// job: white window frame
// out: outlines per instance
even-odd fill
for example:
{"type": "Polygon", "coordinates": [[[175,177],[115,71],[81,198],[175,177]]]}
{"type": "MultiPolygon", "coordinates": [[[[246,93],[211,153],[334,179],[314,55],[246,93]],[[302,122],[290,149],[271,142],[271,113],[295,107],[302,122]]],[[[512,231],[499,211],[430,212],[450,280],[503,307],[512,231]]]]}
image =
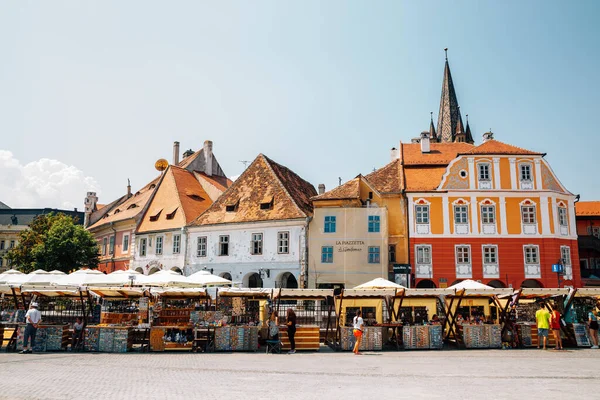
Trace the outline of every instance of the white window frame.
{"type": "MultiPolygon", "coordinates": [[[[524,245],[523,247],[524,257],[524,261],[525,265],[539,265],[540,263],[540,259],[539,246],[537,245],[524,245]],[[535,260],[530,260],[532,261],[528,262],[528,250],[535,250],[535,260]]],[[[533,251],[529,253],[533,254],[533,251]]]]}
{"type": "Polygon", "coordinates": [[[430,209],[429,205],[425,204],[419,204],[415,205],[415,219],[417,224],[420,225],[429,225],[430,221],[430,209]]]}
{"type": "Polygon", "coordinates": [[[495,225],[496,223],[496,208],[494,204],[483,204],[480,206],[481,218],[482,224],[487,225],[495,225]],[[490,221],[489,219],[491,215],[492,220],[490,221]],[[487,209],[489,210],[484,210],[487,209]]]}
{"type": "Polygon", "coordinates": [[[122,253],[128,253],[129,251],[129,244],[130,236],[129,234],[125,234],[123,235],[122,244],[122,253]]]}
{"type": "Polygon", "coordinates": [[[221,256],[229,256],[230,250],[230,239],[229,235],[221,235],[219,236],[218,251],[218,255],[221,256]],[[223,250],[223,245],[226,245],[227,250],[225,253],[223,250]]]}
{"type": "Polygon", "coordinates": [[[115,235],[111,235],[109,238],[109,255],[114,255],[115,251],[116,237],[115,235]]]}
{"type": "Polygon", "coordinates": [[[478,181],[481,182],[490,182],[491,180],[491,164],[487,162],[479,162],[478,164],[477,162],[477,167],[478,181]]]}
{"type": "Polygon", "coordinates": [[[158,255],[162,255],[163,252],[164,238],[163,236],[158,236],[156,237],[155,248],[155,254],[158,255]]]}
{"type": "Polygon", "coordinates": [[[468,225],[469,221],[469,209],[468,205],[464,204],[457,204],[455,205],[454,206],[454,221],[455,225],[468,225]],[[459,215],[464,215],[464,222],[462,218],[459,221],[459,215]],[[464,210],[458,211],[459,208],[464,208],[464,210]]]}
{"type": "Polygon", "coordinates": [[[430,266],[432,263],[432,246],[430,245],[416,245],[416,249],[415,251],[416,255],[415,259],[417,265],[425,265],[430,266]]]}
{"type": "Polygon", "coordinates": [[[251,233],[251,242],[250,251],[251,255],[262,255],[263,253],[263,233],[251,233]]]}
{"type": "Polygon", "coordinates": [[[107,255],[107,251],[108,241],[107,237],[104,237],[102,241],[102,249],[101,253],[103,256],[107,255]]]}
{"type": "Polygon", "coordinates": [[[207,257],[207,236],[199,236],[197,239],[197,249],[196,253],[197,257],[207,257]]]}
{"type": "Polygon", "coordinates": [[[277,233],[278,237],[278,242],[277,246],[278,250],[278,254],[289,254],[289,236],[290,232],[288,231],[280,231],[277,233]]]}
{"type": "Polygon", "coordinates": [[[563,265],[571,267],[572,265],[571,252],[571,248],[568,246],[563,246],[560,246],[561,258],[563,265]]]}
{"type": "Polygon", "coordinates": [[[173,237],[173,254],[180,254],[181,248],[181,234],[174,234],[173,237]]]}
{"type": "Polygon", "coordinates": [[[520,162],[519,165],[519,180],[522,182],[533,182],[533,172],[532,163],[528,162],[520,162]],[[528,171],[525,173],[526,169],[528,171]],[[527,175],[529,176],[524,176],[527,175]]]}
{"type": "Polygon", "coordinates": [[[142,238],[140,239],[139,252],[139,256],[144,257],[146,256],[147,252],[147,240],[146,238],[142,238]]]}
{"type": "Polygon", "coordinates": [[[470,265],[472,264],[472,260],[471,249],[470,245],[455,245],[455,259],[456,265],[470,265]],[[464,249],[468,250],[466,252],[468,259],[467,261],[464,260],[464,253],[463,256],[459,255],[459,250],[463,250],[464,249]],[[458,257],[463,257],[463,258],[462,262],[458,257]]]}
{"type": "Polygon", "coordinates": [[[559,225],[562,226],[568,226],[567,208],[563,206],[559,205],[558,208],[559,225]]]}
{"type": "Polygon", "coordinates": [[[496,245],[482,245],[482,256],[483,264],[490,265],[488,264],[492,264],[496,265],[499,264],[498,259],[498,246],[496,245]],[[487,253],[486,255],[486,250],[492,250],[493,248],[493,254],[494,260],[492,261],[487,259],[488,255],[487,253]]]}
{"type": "Polygon", "coordinates": [[[523,225],[535,225],[537,222],[537,209],[536,205],[521,205],[521,220],[523,225]],[[527,218],[527,221],[526,219],[526,215],[533,218],[527,218]],[[527,210],[525,209],[531,209],[529,210],[525,211],[527,210]]]}

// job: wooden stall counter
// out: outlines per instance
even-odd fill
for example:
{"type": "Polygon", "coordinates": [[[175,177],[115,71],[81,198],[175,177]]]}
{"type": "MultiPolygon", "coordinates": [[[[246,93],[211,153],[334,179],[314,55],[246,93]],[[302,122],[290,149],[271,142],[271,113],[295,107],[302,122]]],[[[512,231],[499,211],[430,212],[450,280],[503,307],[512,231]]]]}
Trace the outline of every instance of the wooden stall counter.
{"type": "Polygon", "coordinates": [[[194,342],[194,327],[191,325],[164,325],[159,326],[153,326],[150,330],[150,351],[164,351],[168,350],[187,351],[192,351],[194,342]]]}
{"type": "MultiPolygon", "coordinates": [[[[308,350],[318,351],[320,348],[320,326],[303,326],[297,325],[295,337],[296,349],[297,351],[308,350]]],[[[280,329],[280,337],[282,344],[282,350],[287,351],[291,349],[289,338],[287,332],[287,326],[282,326],[280,329]]]]}

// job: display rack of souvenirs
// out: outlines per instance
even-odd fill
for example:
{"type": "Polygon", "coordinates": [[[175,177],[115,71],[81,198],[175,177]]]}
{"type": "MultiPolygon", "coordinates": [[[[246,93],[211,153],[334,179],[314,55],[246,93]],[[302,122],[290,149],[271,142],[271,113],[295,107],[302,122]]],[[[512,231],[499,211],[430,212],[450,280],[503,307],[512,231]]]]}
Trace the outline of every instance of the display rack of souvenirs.
{"type": "Polygon", "coordinates": [[[91,351],[95,352],[99,350],[99,343],[100,327],[87,327],[85,330],[85,334],[84,347],[86,351],[91,351]]]}
{"type": "MultiPolygon", "coordinates": [[[[48,326],[41,326],[37,329],[34,351],[40,352],[47,351],[55,351],[65,349],[69,341],[68,326],[55,325],[50,325],[48,326]]],[[[17,349],[23,349],[24,332],[25,326],[19,326],[17,334],[17,349]]]]}
{"type": "Polygon", "coordinates": [[[109,329],[104,328],[100,329],[99,340],[99,345],[98,347],[100,352],[113,352],[114,334],[114,329],[109,329]]]}
{"type": "Polygon", "coordinates": [[[414,325],[412,326],[403,326],[402,330],[404,347],[406,349],[439,349],[443,348],[442,328],[441,325],[414,325]]]}
{"type": "Polygon", "coordinates": [[[466,324],[461,326],[462,339],[466,348],[500,348],[502,344],[501,337],[501,329],[500,325],[468,325],[466,324]]]}
{"type": "MultiPolygon", "coordinates": [[[[46,329],[39,328],[36,333],[35,344],[33,348],[33,352],[43,352],[47,351],[47,334],[46,329]]],[[[25,325],[20,325],[17,330],[17,343],[16,341],[17,350],[23,350],[24,340],[25,325]]]]}
{"type": "Polygon", "coordinates": [[[521,345],[526,347],[530,347],[533,346],[532,325],[531,323],[518,323],[517,326],[518,333],[521,341],[521,345]]]}
{"type": "Polygon", "coordinates": [[[216,328],[215,331],[214,346],[216,351],[256,351],[258,348],[258,336],[259,326],[222,326],[216,328]]]}
{"type": "Polygon", "coordinates": [[[591,347],[591,342],[586,324],[574,323],[573,328],[577,345],[579,347],[591,347]]]}
{"type": "MultiPolygon", "coordinates": [[[[363,351],[378,351],[382,350],[383,344],[383,329],[380,327],[364,327],[363,334],[360,350],[363,351]]],[[[356,341],[353,332],[353,328],[349,327],[341,327],[340,348],[345,351],[352,350],[356,341]]]]}

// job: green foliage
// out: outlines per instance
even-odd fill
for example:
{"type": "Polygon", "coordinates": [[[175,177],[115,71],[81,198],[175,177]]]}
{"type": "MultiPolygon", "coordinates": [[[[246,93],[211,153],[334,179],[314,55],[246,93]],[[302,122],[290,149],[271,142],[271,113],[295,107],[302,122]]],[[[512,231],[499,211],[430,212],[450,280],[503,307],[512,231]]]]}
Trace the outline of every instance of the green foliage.
{"type": "Polygon", "coordinates": [[[8,257],[14,267],[26,273],[39,269],[48,271],[59,270],[67,273],[74,269],[82,267],[97,268],[98,264],[98,248],[94,237],[80,225],[76,225],[73,218],[60,213],[43,215],[36,217],[28,229],[21,232],[18,245],[8,252],[8,257]]]}

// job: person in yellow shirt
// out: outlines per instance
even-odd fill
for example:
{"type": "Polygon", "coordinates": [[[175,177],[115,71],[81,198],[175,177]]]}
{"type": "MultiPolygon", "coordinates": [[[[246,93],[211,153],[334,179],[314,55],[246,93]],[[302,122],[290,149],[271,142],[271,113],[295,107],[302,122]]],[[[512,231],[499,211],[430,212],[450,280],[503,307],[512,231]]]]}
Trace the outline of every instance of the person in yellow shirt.
{"type": "Polygon", "coordinates": [[[547,309],[546,310],[545,305],[542,301],[539,305],[539,309],[536,313],[536,320],[538,331],[538,350],[540,347],[540,341],[543,341],[543,349],[546,350],[546,346],[549,332],[551,315],[547,309]]]}

